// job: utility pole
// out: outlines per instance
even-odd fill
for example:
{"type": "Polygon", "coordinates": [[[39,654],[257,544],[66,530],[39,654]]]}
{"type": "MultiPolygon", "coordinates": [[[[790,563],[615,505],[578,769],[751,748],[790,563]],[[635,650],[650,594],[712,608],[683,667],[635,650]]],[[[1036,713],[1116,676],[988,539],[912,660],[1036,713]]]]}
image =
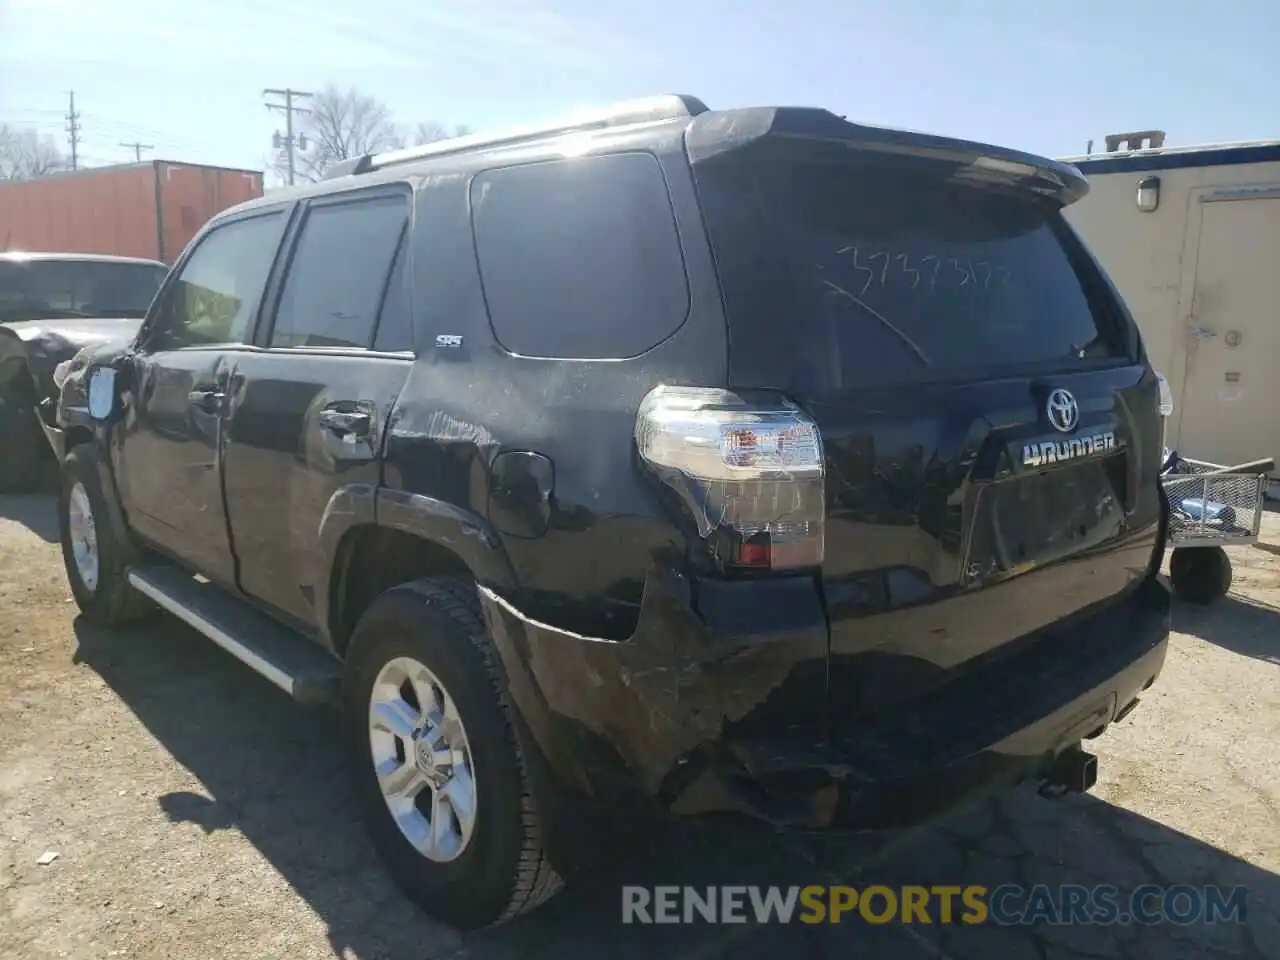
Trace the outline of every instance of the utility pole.
{"type": "Polygon", "coordinates": [[[295,146],[302,151],[306,149],[305,133],[295,139],[293,119],[294,114],[310,114],[309,110],[294,106],[294,98],[306,99],[314,95],[307,92],[286,88],[284,89],[264,89],[263,95],[280,96],[284,98],[284,104],[266,103],[267,109],[283,112],[286,118],[286,134],[282,139],[278,131],[274,134],[273,145],[278,149],[282,147],[286,152],[287,159],[288,183],[293,186],[295,177],[295,146]]]}
{"type": "Polygon", "coordinates": [[[73,171],[78,170],[78,151],[80,126],[79,121],[80,116],[75,109],[74,91],[69,91],[69,110],[67,116],[67,131],[69,135],[69,140],[71,155],[71,167],[73,171]]]}
{"type": "Polygon", "coordinates": [[[122,142],[119,145],[126,148],[134,150],[136,163],[141,161],[141,152],[144,150],[154,150],[154,145],[139,143],[141,142],[134,142],[130,143],[122,142]]]}

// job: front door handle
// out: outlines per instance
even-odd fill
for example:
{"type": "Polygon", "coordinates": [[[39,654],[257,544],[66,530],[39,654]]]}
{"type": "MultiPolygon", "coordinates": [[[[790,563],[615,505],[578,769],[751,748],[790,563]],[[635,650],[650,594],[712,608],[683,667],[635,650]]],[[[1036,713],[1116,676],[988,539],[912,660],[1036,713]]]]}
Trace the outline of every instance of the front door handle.
{"type": "Polygon", "coordinates": [[[187,399],[189,404],[205,413],[212,414],[218,412],[225,394],[216,390],[198,390],[189,392],[187,399]]]}
{"type": "Polygon", "coordinates": [[[346,436],[365,437],[369,435],[371,427],[371,419],[369,413],[357,411],[346,411],[329,409],[320,412],[319,419],[322,425],[340,435],[346,436]]]}

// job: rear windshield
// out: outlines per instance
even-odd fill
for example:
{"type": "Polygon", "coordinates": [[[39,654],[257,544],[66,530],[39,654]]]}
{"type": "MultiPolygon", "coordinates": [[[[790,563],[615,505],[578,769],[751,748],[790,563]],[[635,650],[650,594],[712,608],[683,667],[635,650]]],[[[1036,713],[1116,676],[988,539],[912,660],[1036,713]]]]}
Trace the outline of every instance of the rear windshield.
{"type": "Polygon", "coordinates": [[[0,261],[0,322],[78,317],[139,318],[144,316],[166,273],[166,268],[157,265],[86,260],[31,260],[22,262],[0,261]]]}
{"type": "Polygon", "coordinates": [[[1125,355],[1125,341],[1100,293],[1086,293],[1087,258],[1050,201],[948,180],[949,168],[932,161],[922,165],[844,150],[838,160],[822,157],[719,158],[695,168],[728,313],[734,371],[759,370],[761,361],[791,364],[791,377],[811,390],[953,379],[965,376],[1095,365],[1125,355]]]}
{"type": "Polygon", "coordinates": [[[671,335],[684,322],[689,310],[689,294],[676,223],[661,167],[653,155],[638,152],[584,157],[511,166],[483,172],[473,179],[471,193],[474,234],[485,297],[495,337],[506,350],[521,356],[585,359],[613,359],[637,356],[671,335]]]}

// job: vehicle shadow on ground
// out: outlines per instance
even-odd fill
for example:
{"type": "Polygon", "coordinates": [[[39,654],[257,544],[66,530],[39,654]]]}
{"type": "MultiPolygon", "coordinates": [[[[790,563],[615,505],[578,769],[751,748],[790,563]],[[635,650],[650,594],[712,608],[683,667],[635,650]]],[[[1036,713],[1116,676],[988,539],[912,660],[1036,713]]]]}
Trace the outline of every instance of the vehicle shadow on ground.
{"type": "Polygon", "coordinates": [[[58,543],[60,537],[55,500],[47,494],[0,494],[0,519],[7,519],[25,526],[38,537],[48,543],[58,543]]]}
{"type": "Polygon", "coordinates": [[[1187,634],[1239,654],[1272,663],[1280,664],[1280,609],[1264,602],[1233,594],[1228,594],[1207,605],[1176,602],[1172,614],[1172,627],[1177,632],[1187,634]]]}
{"type": "Polygon", "coordinates": [[[210,798],[180,792],[154,798],[159,808],[174,822],[199,824],[205,831],[238,830],[327,925],[335,957],[476,960],[540,957],[690,960],[721,957],[846,956],[893,959],[1093,956],[1202,957],[1216,948],[1246,957],[1280,957],[1280,878],[1190,837],[1092,797],[1042,798],[1026,788],[988,800],[923,833],[898,839],[869,861],[867,841],[855,837],[783,838],[731,825],[686,825],[646,837],[648,849],[619,866],[583,878],[538,912],[495,929],[463,935],[428,920],[398,893],[365,841],[343,773],[335,713],[298,707],[222,651],[168,618],[127,632],[100,630],[79,619],[76,660],[94,669],[173,756],[207,788],[210,798]],[[1094,925],[1022,927],[868,924],[855,917],[837,925],[621,925],[623,885],[837,884],[950,885],[1114,884],[1124,895],[1145,883],[1240,886],[1248,887],[1246,923],[1103,927],[1094,925]]]}

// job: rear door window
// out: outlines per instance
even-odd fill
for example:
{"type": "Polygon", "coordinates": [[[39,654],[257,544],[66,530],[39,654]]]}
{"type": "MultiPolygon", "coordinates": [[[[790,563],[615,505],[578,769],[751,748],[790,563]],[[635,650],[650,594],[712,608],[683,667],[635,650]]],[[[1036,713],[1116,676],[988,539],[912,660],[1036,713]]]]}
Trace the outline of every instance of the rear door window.
{"type": "Polygon", "coordinates": [[[317,205],[308,212],[281,293],[270,340],[271,347],[318,347],[368,349],[373,345],[375,329],[408,217],[408,197],[397,194],[317,205]]]}
{"type": "Polygon", "coordinates": [[[1084,265],[1058,212],[1045,200],[948,180],[946,166],[851,159],[813,161],[792,159],[782,163],[725,162],[697,172],[731,326],[731,339],[738,350],[799,357],[800,374],[829,387],[871,386],[1043,368],[1068,369],[1123,357],[1125,345],[1084,280],[1084,265]]]}
{"type": "Polygon", "coordinates": [[[649,154],[633,153],[543,162],[488,171],[473,178],[471,198],[477,254],[494,335],[506,350],[524,356],[570,358],[623,358],[640,354],[674,333],[688,316],[689,294],[681,249],[666,184],[657,160],[649,154]]]}

